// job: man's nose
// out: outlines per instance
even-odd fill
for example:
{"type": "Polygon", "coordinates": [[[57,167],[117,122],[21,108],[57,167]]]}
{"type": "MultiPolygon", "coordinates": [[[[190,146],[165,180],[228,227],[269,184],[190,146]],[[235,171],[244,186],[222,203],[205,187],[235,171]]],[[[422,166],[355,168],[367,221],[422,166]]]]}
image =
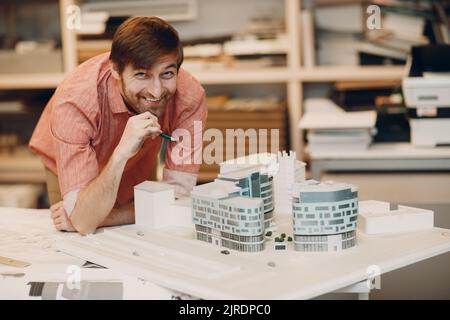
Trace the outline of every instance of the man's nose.
{"type": "Polygon", "coordinates": [[[157,99],[161,98],[161,96],[163,92],[163,87],[160,79],[152,79],[147,89],[147,90],[153,97],[157,99]]]}

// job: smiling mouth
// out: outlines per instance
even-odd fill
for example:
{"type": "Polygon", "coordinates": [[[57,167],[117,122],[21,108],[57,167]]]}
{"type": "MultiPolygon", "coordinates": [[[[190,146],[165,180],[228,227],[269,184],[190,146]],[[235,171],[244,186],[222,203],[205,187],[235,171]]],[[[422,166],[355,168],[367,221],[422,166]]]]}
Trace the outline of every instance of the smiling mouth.
{"type": "Polygon", "coordinates": [[[150,102],[157,102],[161,101],[161,97],[160,99],[153,99],[144,97],[144,100],[150,102]]]}

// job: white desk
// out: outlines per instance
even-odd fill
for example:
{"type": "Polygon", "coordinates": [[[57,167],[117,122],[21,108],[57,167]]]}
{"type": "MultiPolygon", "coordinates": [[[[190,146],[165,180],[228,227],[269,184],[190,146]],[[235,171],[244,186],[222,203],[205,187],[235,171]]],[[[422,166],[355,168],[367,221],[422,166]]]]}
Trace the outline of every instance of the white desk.
{"type": "MultiPolygon", "coordinates": [[[[436,228],[428,231],[378,237],[358,235],[358,246],[341,253],[321,254],[306,254],[293,251],[278,252],[268,249],[259,254],[239,253],[230,250],[230,255],[222,255],[219,249],[192,239],[192,230],[174,229],[169,232],[157,231],[145,234],[144,239],[152,244],[140,248],[133,239],[128,239],[128,252],[120,250],[126,242],[119,235],[117,246],[113,244],[114,254],[98,255],[82,246],[88,244],[94,248],[101,245],[101,241],[108,233],[95,235],[93,239],[67,233],[61,233],[54,230],[47,210],[0,208],[0,255],[31,262],[30,267],[18,268],[0,265],[0,299],[30,299],[28,282],[64,282],[67,278],[67,267],[71,265],[81,266],[87,260],[101,264],[111,269],[83,270],[81,281],[108,281],[125,283],[123,298],[170,299],[173,293],[152,283],[204,298],[285,299],[311,298],[359,283],[367,278],[367,267],[373,265],[378,265],[382,274],[443,253],[450,251],[450,230],[436,228]],[[57,251],[53,247],[69,240],[70,245],[82,244],[79,254],[84,258],[74,258],[57,251]],[[130,262],[136,261],[135,250],[145,259],[146,264],[133,266],[130,262]],[[275,262],[275,267],[268,266],[268,262],[275,262]]],[[[136,235],[136,226],[126,226],[115,229],[124,236],[128,233],[136,235]]],[[[288,217],[282,217],[279,226],[281,230],[289,226],[288,217]]],[[[363,288],[355,292],[365,292],[363,288]]]]}
{"type": "MultiPolygon", "coordinates": [[[[67,298],[63,293],[63,288],[74,271],[73,266],[80,267],[85,263],[84,259],[75,258],[55,250],[54,245],[68,237],[73,237],[74,233],[65,233],[56,231],[53,226],[49,210],[42,210],[7,208],[0,208],[0,256],[25,261],[32,264],[28,267],[20,268],[0,264],[0,299],[43,299],[40,295],[34,297],[29,295],[30,291],[30,283],[44,283],[53,289],[54,298],[63,299],[67,298]]],[[[115,299],[119,293],[123,299],[171,299],[174,293],[151,283],[108,269],[96,269],[80,268],[80,276],[81,286],[86,294],[89,284],[96,295],[92,298],[102,298],[98,294],[100,286],[106,290],[117,286],[107,284],[119,284],[121,290],[115,292],[115,299]],[[93,289],[92,284],[99,285],[93,289]]],[[[79,296],[84,292],[75,292],[72,296],[79,296]]],[[[107,293],[106,297],[112,297],[112,293],[107,293]]]]}
{"type": "MultiPolygon", "coordinates": [[[[130,273],[165,287],[205,299],[308,299],[339,290],[365,281],[370,275],[370,269],[377,268],[382,274],[450,251],[450,230],[435,228],[426,231],[380,236],[369,236],[359,233],[356,247],[337,253],[303,253],[294,251],[291,244],[287,251],[275,251],[270,243],[266,243],[266,249],[259,253],[243,253],[230,250],[228,255],[220,253],[222,249],[194,239],[193,228],[173,228],[162,230],[146,230],[133,225],[119,228],[85,238],[76,237],[58,244],[59,249],[74,255],[126,273],[130,273]]],[[[280,232],[292,233],[290,216],[276,217],[280,232]]]]}

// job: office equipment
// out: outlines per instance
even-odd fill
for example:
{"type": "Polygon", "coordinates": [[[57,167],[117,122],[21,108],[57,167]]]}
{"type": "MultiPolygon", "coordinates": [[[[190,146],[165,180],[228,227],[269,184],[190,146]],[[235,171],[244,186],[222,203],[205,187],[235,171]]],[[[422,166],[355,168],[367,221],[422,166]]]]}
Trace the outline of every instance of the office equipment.
{"type": "Polygon", "coordinates": [[[404,78],[402,83],[405,102],[409,110],[411,133],[411,141],[414,146],[435,146],[441,144],[450,144],[450,61],[447,59],[450,54],[450,45],[428,45],[428,46],[413,47],[411,60],[409,63],[410,67],[408,76],[404,78]]]}

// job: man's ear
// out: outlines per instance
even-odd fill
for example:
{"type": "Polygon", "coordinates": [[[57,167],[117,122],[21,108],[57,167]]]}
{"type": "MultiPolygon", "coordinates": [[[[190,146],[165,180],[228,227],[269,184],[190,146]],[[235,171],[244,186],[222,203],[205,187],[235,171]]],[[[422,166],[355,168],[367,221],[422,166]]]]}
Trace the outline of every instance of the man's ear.
{"type": "Polygon", "coordinates": [[[116,63],[112,62],[111,62],[110,66],[111,72],[113,76],[116,80],[120,80],[121,78],[118,65],[116,63]]]}

